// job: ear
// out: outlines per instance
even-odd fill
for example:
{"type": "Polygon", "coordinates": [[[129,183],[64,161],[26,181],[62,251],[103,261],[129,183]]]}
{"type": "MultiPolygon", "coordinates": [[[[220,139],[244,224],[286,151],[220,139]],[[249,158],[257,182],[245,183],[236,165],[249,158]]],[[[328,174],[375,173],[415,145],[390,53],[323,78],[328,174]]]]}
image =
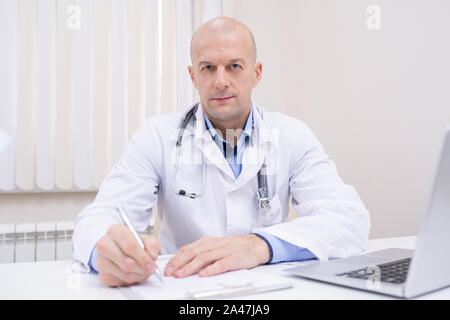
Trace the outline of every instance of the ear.
{"type": "Polygon", "coordinates": [[[258,62],[255,65],[254,74],[254,78],[255,76],[253,83],[252,82],[252,87],[255,88],[259,82],[261,78],[262,74],[262,63],[258,62]]]}
{"type": "Polygon", "coordinates": [[[188,66],[188,70],[190,75],[191,80],[195,88],[198,89],[197,87],[197,83],[195,77],[194,71],[192,66],[188,66]]]}

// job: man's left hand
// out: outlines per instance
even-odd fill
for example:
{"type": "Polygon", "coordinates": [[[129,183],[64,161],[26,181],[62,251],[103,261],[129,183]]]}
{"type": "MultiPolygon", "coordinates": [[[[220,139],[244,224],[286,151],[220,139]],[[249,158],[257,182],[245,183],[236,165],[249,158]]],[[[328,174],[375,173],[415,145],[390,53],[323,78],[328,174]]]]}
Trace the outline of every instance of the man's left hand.
{"type": "Polygon", "coordinates": [[[267,263],[270,258],[270,252],[266,242],[254,234],[249,235],[224,237],[223,238],[211,237],[204,237],[188,245],[181,247],[172,259],[167,264],[164,273],[165,276],[174,276],[179,278],[189,276],[198,272],[198,276],[211,276],[223,273],[228,271],[242,269],[249,269],[261,264],[267,263]]]}

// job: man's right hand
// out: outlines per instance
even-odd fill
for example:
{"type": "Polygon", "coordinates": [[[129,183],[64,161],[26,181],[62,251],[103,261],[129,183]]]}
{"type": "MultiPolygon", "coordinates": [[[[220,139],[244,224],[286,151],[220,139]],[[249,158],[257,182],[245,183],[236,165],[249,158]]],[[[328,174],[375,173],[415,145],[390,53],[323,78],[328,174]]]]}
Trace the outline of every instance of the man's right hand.
{"type": "Polygon", "coordinates": [[[119,224],[115,224],[110,226],[106,234],[96,244],[98,254],[97,265],[100,280],[105,284],[109,286],[114,286],[131,285],[146,280],[149,276],[155,272],[156,266],[155,262],[162,244],[158,239],[144,235],[140,235],[145,247],[144,250],[137,242],[133,234],[125,225],[119,224]]]}

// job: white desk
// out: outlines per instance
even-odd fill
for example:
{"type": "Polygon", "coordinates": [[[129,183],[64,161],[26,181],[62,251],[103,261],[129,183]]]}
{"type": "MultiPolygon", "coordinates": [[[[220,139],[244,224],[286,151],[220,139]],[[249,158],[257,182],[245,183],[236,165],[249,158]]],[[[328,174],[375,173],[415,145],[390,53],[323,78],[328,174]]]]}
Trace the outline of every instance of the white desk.
{"type": "MultiPolygon", "coordinates": [[[[59,261],[55,262],[20,263],[10,264],[0,264],[0,299],[127,299],[118,288],[109,288],[103,285],[95,274],[82,274],[69,272],[73,261],[59,261]]],[[[252,270],[261,274],[267,273],[280,277],[281,282],[292,282],[295,288],[240,297],[239,299],[259,300],[266,299],[281,299],[285,300],[292,299],[393,299],[392,297],[338,286],[286,275],[281,270],[293,267],[283,264],[260,266],[252,270]]],[[[378,239],[369,241],[368,252],[392,247],[414,249],[416,237],[402,237],[400,238],[378,239]]],[[[450,299],[450,287],[418,298],[420,299],[450,299]]]]}

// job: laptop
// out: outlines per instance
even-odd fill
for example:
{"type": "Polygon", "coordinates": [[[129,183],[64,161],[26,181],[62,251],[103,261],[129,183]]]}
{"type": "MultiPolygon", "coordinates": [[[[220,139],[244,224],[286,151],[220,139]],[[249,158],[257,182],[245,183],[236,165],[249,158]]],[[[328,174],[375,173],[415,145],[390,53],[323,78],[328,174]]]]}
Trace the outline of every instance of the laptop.
{"type": "Polygon", "coordinates": [[[450,126],[445,133],[442,148],[431,191],[427,209],[422,219],[419,233],[416,242],[415,250],[392,248],[358,255],[346,258],[314,263],[285,270],[289,274],[349,287],[405,298],[413,298],[445,287],[450,286],[450,153],[450,126]]]}

